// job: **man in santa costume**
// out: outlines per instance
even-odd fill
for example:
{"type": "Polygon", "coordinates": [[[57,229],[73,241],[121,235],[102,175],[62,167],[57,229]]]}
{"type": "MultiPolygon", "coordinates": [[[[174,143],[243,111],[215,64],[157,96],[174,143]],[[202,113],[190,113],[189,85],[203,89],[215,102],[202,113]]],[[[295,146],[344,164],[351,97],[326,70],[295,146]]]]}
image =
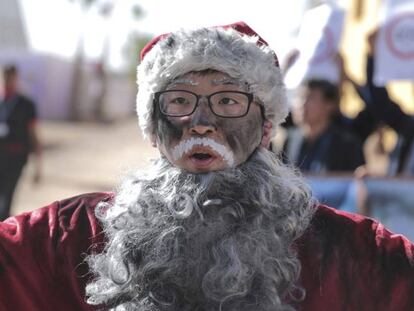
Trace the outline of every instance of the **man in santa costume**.
{"type": "Polygon", "coordinates": [[[143,134],[161,151],[159,160],[146,173],[134,173],[124,181],[115,194],[107,193],[88,194],[57,202],[38,210],[10,218],[1,225],[0,310],[44,311],[53,310],[159,310],[190,311],[235,310],[239,311],[290,310],[414,310],[414,247],[406,238],[391,233],[374,220],[341,212],[319,205],[312,197],[309,187],[293,169],[282,164],[276,156],[267,149],[278,124],[284,120],[287,110],[283,82],[276,56],[263,39],[243,22],[226,26],[179,31],[155,38],[142,52],[138,73],[137,109],[143,134]]]}

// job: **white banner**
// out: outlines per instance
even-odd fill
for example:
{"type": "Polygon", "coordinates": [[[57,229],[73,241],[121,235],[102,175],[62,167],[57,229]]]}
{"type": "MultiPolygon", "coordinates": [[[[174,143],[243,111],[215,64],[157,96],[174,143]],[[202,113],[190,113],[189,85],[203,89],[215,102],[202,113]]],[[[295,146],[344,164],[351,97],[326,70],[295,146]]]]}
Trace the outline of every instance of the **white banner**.
{"type": "Polygon", "coordinates": [[[412,0],[383,0],[382,11],[383,9],[382,15],[382,19],[386,18],[388,16],[386,15],[391,15],[408,9],[413,7],[413,3],[412,0]]]}
{"type": "Polygon", "coordinates": [[[344,10],[327,4],[323,4],[305,13],[297,39],[296,49],[300,52],[296,61],[288,71],[285,77],[285,81],[287,88],[292,89],[298,87],[305,79],[314,78],[325,79],[335,83],[339,82],[340,74],[338,64],[336,58],[342,33],[344,18],[345,14],[344,10]]]}
{"type": "Polygon", "coordinates": [[[410,80],[414,81],[414,1],[410,0],[389,0],[384,2],[382,18],[383,20],[379,31],[375,49],[375,63],[374,83],[379,86],[385,85],[388,81],[399,80],[410,80]]]}

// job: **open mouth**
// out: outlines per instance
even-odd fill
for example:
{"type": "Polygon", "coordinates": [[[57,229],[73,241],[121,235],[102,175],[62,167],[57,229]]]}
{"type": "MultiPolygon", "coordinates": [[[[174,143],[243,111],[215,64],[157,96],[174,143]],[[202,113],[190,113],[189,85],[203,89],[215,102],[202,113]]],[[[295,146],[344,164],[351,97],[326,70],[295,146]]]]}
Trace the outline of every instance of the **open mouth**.
{"type": "Polygon", "coordinates": [[[211,138],[201,137],[193,137],[180,141],[172,150],[172,158],[176,161],[180,159],[184,161],[190,161],[194,165],[203,169],[207,169],[215,163],[222,164],[222,166],[227,166],[232,167],[234,163],[234,156],[232,151],[226,146],[218,142],[211,138]]]}
{"type": "Polygon", "coordinates": [[[205,148],[203,148],[200,151],[201,147],[199,150],[194,150],[189,156],[190,161],[198,168],[201,169],[206,169],[212,165],[218,157],[216,155],[205,148]]]}
{"type": "Polygon", "coordinates": [[[208,160],[213,158],[212,155],[211,155],[207,153],[195,153],[190,156],[196,160],[198,160],[203,161],[208,160]]]}

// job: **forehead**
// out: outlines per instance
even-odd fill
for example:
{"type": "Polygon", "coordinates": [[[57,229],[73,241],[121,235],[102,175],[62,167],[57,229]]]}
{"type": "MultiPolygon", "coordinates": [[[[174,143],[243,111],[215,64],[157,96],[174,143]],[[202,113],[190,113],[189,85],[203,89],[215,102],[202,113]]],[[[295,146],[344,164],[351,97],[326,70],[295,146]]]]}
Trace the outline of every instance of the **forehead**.
{"type": "Polygon", "coordinates": [[[297,97],[303,100],[304,99],[311,97],[316,99],[317,98],[321,98],[323,94],[321,89],[317,88],[312,88],[304,86],[303,86],[298,90],[297,95],[297,97]]]}

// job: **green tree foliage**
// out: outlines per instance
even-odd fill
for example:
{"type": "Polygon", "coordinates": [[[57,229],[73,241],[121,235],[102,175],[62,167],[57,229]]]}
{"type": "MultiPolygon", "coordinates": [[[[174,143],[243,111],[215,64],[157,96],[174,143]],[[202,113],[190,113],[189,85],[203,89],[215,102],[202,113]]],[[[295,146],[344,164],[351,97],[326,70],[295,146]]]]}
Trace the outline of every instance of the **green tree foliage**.
{"type": "Polygon", "coordinates": [[[152,37],[148,35],[135,32],[129,36],[128,44],[125,46],[124,53],[125,56],[129,61],[130,72],[129,72],[131,79],[136,80],[136,68],[140,61],[139,56],[141,51],[144,47],[152,38],[152,37]]]}

